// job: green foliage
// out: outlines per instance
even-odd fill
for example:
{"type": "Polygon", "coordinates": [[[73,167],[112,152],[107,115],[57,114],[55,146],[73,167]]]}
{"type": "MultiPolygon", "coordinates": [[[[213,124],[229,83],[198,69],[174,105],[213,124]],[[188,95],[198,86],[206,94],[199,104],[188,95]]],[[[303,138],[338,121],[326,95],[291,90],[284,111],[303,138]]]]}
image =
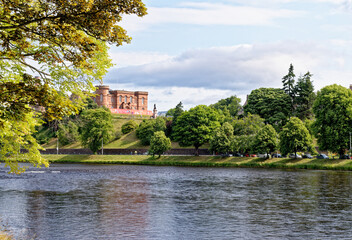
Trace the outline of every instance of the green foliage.
{"type": "Polygon", "coordinates": [[[282,80],[283,85],[283,89],[288,96],[290,96],[291,102],[291,110],[293,110],[293,103],[295,96],[295,85],[294,87],[295,79],[294,68],[292,64],[290,64],[289,70],[288,74],[283,77],[282,80]]]}
{"type": "Polygon", "coordinates": [[[0,4],[0,127],[1,160],[14,161],[26,158],[35,165],[47,164],[39,155],[39,146],[32,136],[40,120],[37,110],[49,121],[61,119],[65,116],[77,113],[83,106],[87,93],[94,89],[93,82],[97,80],[101,82],[108,68],[112,66],[111,60],[108,56],[108,47],[106,43],[119,45],[130,42],[130,38],[124,29],[117,25],[125,14],[135,14],[140,17],[146,14],[145,5],[139,0],[132,0],[110,1],[106,0],[94,1],[82,1],[2,0],[0,4]],[[41,78],[35,79],[28,75],[29,70],[41,78]],[[30,152],[24,154],[20,154],[19,149],[25,149],[30,152]],[[71,100],[69,96],[72,92],[76,97],[71,100]],[[36,110],[32,106],[36,106],[36,110]]]}
{"type": "Polygon", "coordinates": [[[248,97],[247,105],[244,108],[245,113],[257,114],[261,117],[265,119],[265,122],[271,124],[278,132],[282,126],[286,123],[289,116],[291,112],[291,106],[292,102],[289,96],[282,89],[270,88],[258,88],[260,89],[253,90],[248,97]]]}
{"type": "Polygon", "coordinates": [[[294,100],[294,105],[295,109],[293,114],[302,120],[309,119],[313,117],[312,107],[316,96],[314,92],[314,87],[312,82],[311,79],[312,73],[311,75],[308,71],[305,75],[299,77],[299,78],[295,86],[295,90],[294,90],[296,94],[294,100]]]}
{"type": "Polygon", "coordinates": [[[242,118],[238,119],[235,119],[232,123],[234,130],[234,135],[252,135],[257,133],[260,129],[264,127],[264,119],[259,116],[260,115],[253,114],[253,115],[249,113],[247,115],[242,118]]]}
{"type": "Polygon", "coordinates": [[[231,97],[224,99],[219,100],[217,103],[210,105],[210,107],[224,111],[229,111],[230,115],[234,117],[237,116],[239,111],[241,111],[242,108],[240,103],[241,101],[241,99],[235,96],[231,96],[231,97]]]}
{"type": "Polygon", "coordinates": [[[164,132],[162,131],[156,131],[152,137],[151,138],[150,143],[149,154],[153,155],[154,158],[154,155],[159,155],[159,156],[168,150],[171,149],[171,140],[167,137],[166,137],[164,132]]]}
{"type": "Polygon", "coordinates": [[[0,134],[0,160],[5,162],[5,166],[10,166],[10,171],[17,174],[23,172],[26,168],[18,166],[18,162],[27,161],[36,167],[44,166],[48,166],[48,162],[44,159],[42,157],[39,151],[42,147],[38,143],[31,133],[35,132],[35,128],[40,125],[39,119],[34,117],[32,112],[27,112],[29,113],[24,113],[15,117],[10,116],[5,119],[1,119],[0,134]],[[21,149],[22,150],[28,151],[24,153],[21,153],[21,149]]]}
{"type": "Polygon", "coordinates": [[[136,134],[137,136],[141,141],[143,145],[150,145],[150,142],[151,138],[154,134],[154,132],[161,131],[165,131],[166,127],[165,121],[163,118],[157,117],[159,118],[147,120],[143,120],[140,124],[136,131],[136,134]]]}
{"type": "Polygon", "coordinates": [[[44,144],[48,143],[51,138],[56,137],[56,134],[52,127],[49,126],[49,124],[42,124],[36,128],[37,130],[33,135],[39,144],[44,144]]]}
{"type": "Polygon", "coordinates": [[[240,135],[234,136],[233,147],[233,151],[235,152],[246,153],[250,153],[254,148],[255,135],[253,134],[251,135],[240,135]]]}
{"type": "Polygon", "coordinates": [[[312,142],[312,138],[307,129],[303,123],[300,119],[296,117],[292,117],[284,127],[280,133],[280,149],[281,153],[285,155],[289,153],[295,153],[295,154],[300,151],[312,151],[313,147],[312,142]]]}
{"type": "Polygon", "coordinates": [[[254,147],[257,152],[270,154],[277,149],[278,145],[278,135],[276,131],[272,126],[268,124],[259,130],[255,137],[254,143],[254,147]]]}
{"type": "Polygon", "coordinates": [[[196,150],[196,154],[198,154],[198,148],[205,143],[207,143],[209,140],[213,131],[220,126],[219,119],[219,113],[214,109],[210,107],[203,105],[199,105],[187,111],[183,112],[178,118],[173,129],[173,139],[179,142],[180,146],[194,146],[196,150]]]}
{"type": "Polygon", "coordinates": [[[349,135],[352,130],[352,91],[339,85],[334,84],[334,85],[327,86],[318,91],[317,97],[313,106],[313,110],[316,119],[312,127],[318,143],[319,149],[338,153],[341,155],[345,153],[345,151],[349,149],[349,135]]]}
{"type": "Polygon", "coordinates": [[[138,126],[138,124],[133,120],[131,120],[127,122],[122,125],[121,128],[122,133],[125,134],[129,133],[136,129],[138,126]]]}
{"type": "Polygon", "coordinates": [[[233,128],[230,123],[226,122],[220,127],[213,132],[209,142],[210,144],[210,151],[223,154],[224,153],[228,153],[232,151],[233,143],[233,128]]]}
{"type": "Polygon", "coordinates": [[[79,140],[78,126],[72,121],[69,121],[65,124],[61,124],[59,125],[59,129],[57,133],[58,135],[58,139],[61,146],[65,146],[66,145],[71,144],[79,140]]]}
{"type": "Polygon", "coordinates": [[[110,111],[103,108],[99,108],[97,109],[92,109],[84,110],[81,115],[83,122],[83,126],[81,132],[81,137],[82,145],[89,148],[95,153],[101,148],[103,143],[108,143],[113,138],[113,134],[112,115],[110,111]]]}
{"type": "Polygon", "coordinates": [[[99,107],[95,101],[91,98],[87,98],[87,102],[85,108],[88,109],[95,109],[99,107]]]}

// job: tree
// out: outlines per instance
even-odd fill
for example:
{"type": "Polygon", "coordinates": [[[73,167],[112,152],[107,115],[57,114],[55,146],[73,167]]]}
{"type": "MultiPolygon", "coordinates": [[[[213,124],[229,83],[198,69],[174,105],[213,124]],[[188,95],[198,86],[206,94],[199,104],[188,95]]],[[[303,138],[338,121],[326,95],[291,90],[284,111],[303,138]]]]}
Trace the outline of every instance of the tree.
{"type": "Polygon", "coordinates": [[[15,171],[19,170],[15,160],[19,160],[24,157],[35,165],[48,164],[40,156],[39,152],[40,146],[30,137],[40,120],[40,112],[49,121],[59,119],[66,116],[77,113],[82,106],[88,92],[93,90],[93,82],[97,80],[101,82],[108,68],[112,65],[108,55],[107,43],[118,45],[130,42],[130,38],[118,24],[123,14],[134,14],[141,16],[146,15],[146,8],[140,0],[118,0],[114,1],[104,0],[96,1],[16,0],[2,0],[0,5],[0,136],[2,159],[13,163],[11,169],[15,171]],[[24,149],[29,152],[22,156],[18,151],[14,153],[15,149],[24,149]],[[28,74],[41,76],[38,80],[28,74]],[[77,97],[70,99],[69,94],[73,93],[77,97]],[[38,112],[29,106],[37,106],[38,112]]]}
{"type": "Polygon", "coordinates": [[[101,108],[96,109],[90,109],[83,111],[81,115],[83,122],[83,126],[81,130],[81,140],[83,146],[87,147],[95,153],[102,148],[103,143],[108,143],[112,139],[114,135],[114,131],[112,123],[112,115],[109,109],[101,108]]]}
{"type": "Polygon", "coordinates": [[[295,156],[297,156],[297,152],[300,151],[312,151],[313,147],[312,138],[304,124],[300,119],[296,117],[292,117],[284,127],[280,133],[280,150],[283,155],[285,155],[289,153],[295,153],[295,156]]]}
{"type": "Polygon", "coordinates": [[[352,131],[352,91],[339,85],[334,84],[334,85],[327,86],[318,91],[316,99],[313,106],[313,110],[316,119],[312,126],[315,137],[316,136],[318,145],[320,150],[327,150],[332,152],[336,152],[342,155],[349,149],[349,135],[352,131]]]}
{"type": "Polygon", "coordinates": [[[316,96],[314,92],[314,87],[312,82],[311,79],[312,74],[309,73],[311,72],[308,72],[302,76],[299,77],[297,82],[295,86],[295,90],[294,91],[296,94],[294,101],[294,108],[295,106],[294,115],[303,120],[312,118],[313,114],[312,107],[316,96]]]}
{"type": "Polygon", "coordinates": [[[270,156],[272,152],[276,150],[278,146],[278,135],[276,131],[272,126],[268,124],[259,130],[255,137],[254,144],[255,150],[261,153],[266,153],[268,158],[270,156]]]}
{"type": "Polygon", "coordinates": [[[223,111],[226,109],[229,111],[230,115],[234,117],[238,115],[238,113],[242,108],[240,103],[241,101],[241,99],[235,96],[231,96],[231,97],[224,99],[219,100],[217,103],[216,103],[209,106],[223,111]]]}
{"type": "Polygon", "coordinates": [[[283,77],[282,80],[283,85],[283,89],[290,98],[291,100],[291,112],[293,111],[294,107],[293,103],[295,98],[295,86],[294,88],[295,79],[294,68],[292,64],[290,64],[289,70],[288,74],[283,77]]]}
{"type": "Polygon", "coordinates": [[[247,105],[244,106],[245,113],[257,114],[261,117],[265,119],[265,122],[271,124],[278,132],[282,126],[286,123],[289,116],[291,112],[291,100],[289,96],[281,89],[271,88],[258,88],[260,89],[253,90],[248,97],[247,105]]]}
{"type": "Polygon", "coordinates": [[[259,130],[265,126],[264,122],[265,120],[258,115],[248,113],[247,115],[242,118],[235,119],[232,123],[232,124],[234,131],[234,135],[251,135],[256,134],[259,130]]]}
{"type": "Polygon", "coordinates": [[[179,142],[180,146],[194,146],[196,150],[196,155],[198,155],[198,150],[200,146],[209,141],[211,134],[216,128],[220,127],[219,119],[219,115],[217,111],[210,107],[203,105],[199,105],[187,111],[183,112],[176,122],[173,131],[173,139],[179,142]]]}
{"type": "Polygon", "coordinates": [[[238,135],[234,136],[233,147],[233,151],[235,152],[246,153],[250,153],[254,148],[255,135],[253,134],[251,135],[238,135]]]}
{"type": "Polygon", "coordinates": [[[66,124],[62,124],[62,122],[59,126],[59,129],[57,133],[58,135],[58,139],[60,144],[63,146],[76,142],[79,138],[78,126],[72,121],[68,121],[66,124]]]}
{"type": "Polygon", "coordinates": [[[232,151],[233,143],[233,136],[234,138],[233,132],[233,128],[230,123],[226,122],[222,125],[222,126],[214,131],[211,137],[209,142],[210,144],[210,151],[211,151],[224,154],[228,153],[232,151]]]}
{"type": "Polygon", "coordinates": [[[145,120],[143,120],[138,127],[136,131],[136,134],[137,136],[141,141],[143,145],[150,145],[150,143],[151,139],[155,132],[160,131],[165,131],[166,127],[166,124],[164,119],[160,117],[159,117],[155,119],[145,120]]]}
{"type": "Polygon", "coordinates": [[[129,120],[129,121],[125,123],[121,126],[121,130],[123,134],[126,134],[131,132],[137,128],[138,126],[138,124],[133,120],[129,120]]]}
{"type": "Polygon", "coordinates": [[[176,106],[175,108],[169,109],[167,113],[166,112],[166,116],[172,116],[172,118],[171,122],[169,121],[167,121],[167,135],[171,137],[172,137],[173,128],[176,122],[178,117],[184,112],[183,107],[183,106],[182,102],[179,102],[176,106]]]}
{"type": "Polygon", "coordinates": [[[167,150],[171,149],[171,140],[167,137],[166,137],[164,132],[162,131],[156,131],[158,132],[154,132],[154,134],[151,138],[150,143],[149,154],[151,154],[154,158],[154,155],[158,154],[160,159],[160,155],[167,151],[167,150]]]}

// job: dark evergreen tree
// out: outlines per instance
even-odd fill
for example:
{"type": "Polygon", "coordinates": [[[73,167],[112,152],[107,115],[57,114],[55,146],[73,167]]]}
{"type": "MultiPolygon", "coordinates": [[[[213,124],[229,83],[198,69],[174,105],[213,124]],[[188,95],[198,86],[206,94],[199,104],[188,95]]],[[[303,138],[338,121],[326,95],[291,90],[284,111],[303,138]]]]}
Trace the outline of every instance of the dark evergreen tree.
{"type": "Polygon", "coordinates": [[[311,119],[313,115],[312,107],[315,99],[316,98],[316,94],[314,92],[314,87],[312,82],[311,79],[312,73],[308,72],[302,76],[299,77],[295,87],[295,91],[296,95],[294,101],[294,108],[295,106],[294,115],[296,116],[302,120],[309,119],[311,119]]]}
{"type": "Polygon", "coordinates": [[[290,96],[291,100],[291,112],[293,112],[294,107],[295,89],[294,85],[295,83],[295,79],[294,68],[292,64],[291,63],[288,72],[288,74],[283,77],[282,80],[283,86],[283,90],[290,96]]]}

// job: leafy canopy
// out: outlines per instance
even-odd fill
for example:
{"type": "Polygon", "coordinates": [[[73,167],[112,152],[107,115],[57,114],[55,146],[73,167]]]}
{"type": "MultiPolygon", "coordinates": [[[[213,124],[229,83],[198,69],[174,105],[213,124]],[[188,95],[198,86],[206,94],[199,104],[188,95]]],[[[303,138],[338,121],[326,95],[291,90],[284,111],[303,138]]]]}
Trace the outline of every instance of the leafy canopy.
{"type": "Polygon", "coordinates": [[[210,151],[223,154],[232,151],[234,134],[233,136],[233,128],[230,123],[226,122],[220,127],[213,132],[209,142],[210,144],[210,151]]]}
{"type": "Polygon", "coordinates": [[[338,153],[342,156],[349,147],[349,135],[352,131],[352,93],[350,89],[335,84],[333,85],[327,86],[318,91],[316,99],[313,106],[313,110],[316,119],[312,126],[314,134],[317,139],[319,149],[323,150],[327,150],[338,153]]]}
{"type": "Polygon", "coordinates": [[[260,153],[265,153],[269,154],[277,149],[279,141],[277,132],[276,131],[271,125],[268,124],[259,130],[255,137],[254,144],[253,144],[256,151],[260,153]]]}
{"type": "Polygon", "coordinates": [[[228,110],[231,116],[235,117],[242,108],[240,103],[241,101],[241,99],[235,96],[231,96],[231,97],[224,99],[219,100],[217,103],[210,105],[211,107],[224,111],[228,110]]]}
{"type": "MultiPolygon", "coordinates": [[[[39,115],[29,106],[37,106],[46,119],[51,120],[60,119],[64,116],[77,113],[82,106],[88,92],[93,91],[93,82],[97,80],[101,82],[108,68],[112,66],[111,61],[108,56],[108,44],[119,46],[124,43],[129,43],[131,39],[123,28],[118,25],[124,14],[135,14],[140,17],[146,14],[146,8],[140,0],[37,0],[0,0],[0,7],[0,141],[3,145],[1,159],[7,161],[11,160],[16,166],[12,152],[13,150],[11,144],[17,148],[31,149],[27,159],[40,165],[44,160],[39,157],[39,147],[34,140],[29,137],[39,123],[39,115]],[[34,79],[28,74],[41,76],[39,79],[34,79]],[[72,93],[75,97],[70,99],[68,95],[72,93]],[[28,126],[23,126],[22,122],[28,122],[28,126]],[[17,130],[8,126],[18,126],[17,130]]],[[[17,170],[13,166],[12,170],[17,170]]]]}
{"type": "Polygon", "coordinates": [[[173,129],[173,139],[179,142],[180,146],[194,146],[196,150],[196,154],[198,154],[198,148],[202,145],[210,140],[211,134],[216,128],[220,127],[219,119],[220,117],[218,111],[210,107],[203,105],[199,105],[187,111],[183,112],[181,116],[177,120],[173,129]]]}
{"type": "Polygon", "coordinates": [[[155,132],[160,131],[165,131],[166,127],[166,124],[164,119],[160,117],[159,117],[155,119],[145,120],[143,120],[138,127],[136,131],[136,134],[137,136],[141,141],[143,145],[150,145],[150,143],[151,139],[155,132]]]}
{"type": "Polygon", "coordinates": [[[83,146],[87,147],[95,153],[100,149],[101,149],[104,143],[108,143],[113,138],[114,132],[112,121],[112,115],[109,109],[103,108],[99,108],[97,109],[89,109],[82,112],[81,117],[83,122],[83,126],[81,130],[81,140],[83,146]]]}
{"type": "Polygon", "coordinates": [[[280,149],[281,153],[285,155],[289,153],[293,153],[297,154],[298,151],[312,151],[313,147],[312,137],[302,121],[298,118],[296,117],[292,117],[284,127],[280,133],[280,149]]]}
{"type": "Polygon", "coordinates": [[[159,156],[168,150],[171,149],[171,140],[167,137],[166,137],[164,132],[162,131],[156,131],[158,132],[154,132],[154,134],[151,138],[150,143],[149,154],[151,154],[154,158],[154,155],[159,155],[159,156]]]}
{"type": "Polygon", "coordinates": [[[261,117],[265,119],[265,122],[270,124],[278,131],[286,122],[291,112],[291,100],[289,96],[282,89],[272,88],[258,88],[260,89],[253,90],[248,97],[247,105],[244,108],[245,113],[257,114],[261,117]]]}

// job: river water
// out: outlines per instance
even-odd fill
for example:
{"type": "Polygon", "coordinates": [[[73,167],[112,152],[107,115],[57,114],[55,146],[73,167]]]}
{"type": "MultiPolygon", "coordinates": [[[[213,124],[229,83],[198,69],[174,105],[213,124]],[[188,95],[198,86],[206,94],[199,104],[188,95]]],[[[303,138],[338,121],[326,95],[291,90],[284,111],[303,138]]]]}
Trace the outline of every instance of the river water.
{"type": "Polygon", "coordinates": [[[352,239],[352,172],[318,171],[294,171],[263,169],[223,168],[198,168],[110,165],[53,164],[47,169],[30,169],[22,175],[7,175],[5,168],[0,168],[0,216],[3,225],[21,238],[46,239],[50,240],[63,239],[229,239],[352,239]]]}

